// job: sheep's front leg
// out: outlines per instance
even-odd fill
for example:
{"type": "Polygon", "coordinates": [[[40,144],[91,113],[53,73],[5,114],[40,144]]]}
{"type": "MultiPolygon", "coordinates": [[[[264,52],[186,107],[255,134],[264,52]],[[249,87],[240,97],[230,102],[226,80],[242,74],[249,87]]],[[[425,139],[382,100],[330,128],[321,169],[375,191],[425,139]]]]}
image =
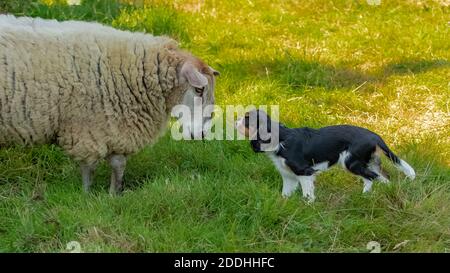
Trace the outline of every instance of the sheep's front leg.
{"type": "Polygon", "coordinates": [[[96,164],[93,164],[81,163],[80,166],[82,178],[83,185],[83,189],[85,192],[89,192],[90,186],[92,185],[93,181],[93,177],[94,171],[96,167],[96,164]]]}
{"type": "Polygon", "coordinates": [[[123,155],[113,155],[109,157],[109,162],[112,168],[111,181],[109,193],[114,195],[115,194],[119,193],[123,188],[123,176],[126,165],[126,157],[123,155]]]}

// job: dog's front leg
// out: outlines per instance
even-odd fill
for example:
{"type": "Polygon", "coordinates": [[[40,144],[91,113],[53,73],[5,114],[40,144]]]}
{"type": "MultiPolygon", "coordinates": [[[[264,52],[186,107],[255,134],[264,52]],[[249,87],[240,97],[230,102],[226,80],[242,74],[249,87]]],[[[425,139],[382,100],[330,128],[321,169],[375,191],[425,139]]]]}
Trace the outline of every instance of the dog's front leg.
{"type": "Polygon", "coordinates": [[[302,189],[303,197],[307,199],[308,201],[308,203],[312,203],[315,200],[314,187],[315,176],[313,175],[309,176],[297,176],[300,183],[302,189]]]}
{"type": "Polygon", "coordinates": [[[285,198],[287,198],[291,196],[295,191],[298,188],[299,182],[294,176],[285,174],[282,174],[283,180],[282,196],[285,198]]]}

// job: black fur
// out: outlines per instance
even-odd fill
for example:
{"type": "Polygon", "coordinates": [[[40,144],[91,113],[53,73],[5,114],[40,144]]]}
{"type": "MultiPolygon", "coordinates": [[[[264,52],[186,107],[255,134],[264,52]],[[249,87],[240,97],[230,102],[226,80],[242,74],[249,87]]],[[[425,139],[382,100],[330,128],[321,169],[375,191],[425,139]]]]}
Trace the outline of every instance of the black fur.
{"type": "MultiPolygon", "coordinates": [[[[370,180],[377,178],[378,174],[369,169],[368,164],[372,161],[377,146],[395,163],[399,163],[399,159],[387,146],[381,137],[375,133],[367,129],[350,125],[341,125],[324,127],[319,129],[315,129],[306,127],[291,129],[279,123],[272,122],[269,116],[257,109],[258,119],[261,122],[260,116],[266,116],[265,121],[270,124],[279,126],[279,140],[281,144],[276,154],[285,159],[286,164],[296,175],[307,176],[313,175],[316,171],[313,166],[322,162],[328,162],[329,167],[337,163],[342,152],[347,151],[351,154],[345,161],[346,168],[351,172],[370,180]]],[[[266,143],[269,141],[262,141],[257,133],[256,139],[251,141],[251,146],[255,152],[261,152],[261,143],[266,143]]],[[[257,128],[258,130],[260,125],[258,122],[257,128]]]]}

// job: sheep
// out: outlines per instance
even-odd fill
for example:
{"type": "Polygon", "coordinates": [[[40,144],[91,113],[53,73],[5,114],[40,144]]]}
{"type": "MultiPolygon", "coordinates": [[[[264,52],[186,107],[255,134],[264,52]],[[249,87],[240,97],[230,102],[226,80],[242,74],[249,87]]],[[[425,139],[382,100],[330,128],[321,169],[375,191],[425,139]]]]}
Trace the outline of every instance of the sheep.
{"type": "MultiPolygon", "coordinates": [[[[61,21],[0,15],[0,147],[15,145],[29,146],[49,143],[58,145],[76,161],[80,163],[83,188],[87,192],[93,181],[93,173],[99,160],[107,159],[112,168],[110,194],[121,192],[127,156],[137,152],[145,146],[153,144],[165,131],[173,108],[181,102],[193,108],[193,100],[200,99],[202,108],[214,105],[215,76],[219,73],[198,58],[179,49],[176,42],[169,38],[118,30],[101,24],[75,21],[61,21]]],[[[202,135],[205,128],[195,131],[193,126],[188,124],[187,129],[193,137],[202,135]]],[[[201,119],[202,124],[213,116],[201,119]]]]}

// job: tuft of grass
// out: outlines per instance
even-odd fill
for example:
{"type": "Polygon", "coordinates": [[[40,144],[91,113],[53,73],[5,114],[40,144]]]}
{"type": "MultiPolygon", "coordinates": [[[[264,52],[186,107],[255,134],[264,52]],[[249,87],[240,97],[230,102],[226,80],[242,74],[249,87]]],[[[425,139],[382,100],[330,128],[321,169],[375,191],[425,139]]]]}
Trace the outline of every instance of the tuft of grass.
{"type": "Polygon", "coordinates": [[[113,21],[112,25],[115,27],[130,30],[151,33],[154,35],[167,35],[172,37],[181,42],[188,43],[189,41],[189,36],[185,29],[185,24],[183,15],[169,6],[157,6],[153,5],[151,6],[146,6],[143,8],[138,8],[134,7],[126,9],[122,9],[120,15],[113,21]]]}
{"type": "Polygon", "coordinates": [[[92,194],[82,194],[79,167],[58,148],[52,145],[31,148],[13,147],[0,149],[0,252],[65,252],[68,241],[78,241],[85,252],[367,252],[368,241],[379,241],[382,252],[448,252],[450,248],[450,171],[449,57],[450,52],[448,20],[449,10],[442,1],[382,1],[381,6],[370,6],[364,1],[303,1],[301,5],[288,1],[132,1],[102,1],[86,0],[79,6],[37,1],[0,1],[0,10],[14,14],[68,20],[97,21],[123,29],[170,36],[180,41],[183,47],[201,57],[221,73],[216,90],[217,103],[222,107],[229,104],[280,105],[280,120],[290,126],[320,126],[347,123],[366,127],[380,134],[396,153],[416,168],[417,180],[408,182],[388,161],[383,162],[392,176],[390,185],[375,183],[373,193],[362,195],[362,182],[338,168],[322,174],[317,179],[316,204],[308,205],[297,196],[285,200],[281,198],[281,178],[269,160],[262,155],[253,153],[246,141],[175,141],[166,136],[159,142],[130,157],[125,174],[125,193],[117,198],[110,197],[107,192],[110,168],[104,163],[97,169],[92,194]]]}
{"type": "Polygon", "coordinates": [[[39,17],[48,19],[65,20],[73,20],[96,21],[111,25],[113,18],[117,17],[121,9],[128,7],[128,5],[119,1],[99,0],[82,0],[80,5],[68,5],[66,0],[52,0],[48,1],[44,0],[37,0],[11,1],[8,0],[4,1],[0,1],[0,12],[11,13],[17,16],[22,16],[39,17]]]}

